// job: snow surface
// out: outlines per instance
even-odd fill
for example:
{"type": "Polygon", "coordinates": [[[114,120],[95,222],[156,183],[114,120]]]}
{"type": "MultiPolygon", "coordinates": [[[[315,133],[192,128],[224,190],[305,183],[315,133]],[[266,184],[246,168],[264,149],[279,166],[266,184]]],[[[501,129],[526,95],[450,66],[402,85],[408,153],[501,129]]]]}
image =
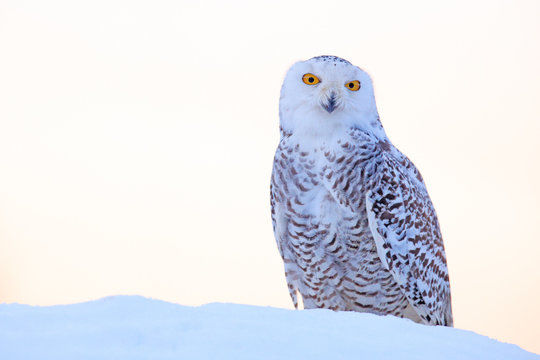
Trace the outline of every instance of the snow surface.
{"type": "Polygon", "coordinates": [[[215,303],[197,307],[189,307],[136,296],[117,296],[80,304],[43,307],[14,304],[0,304],[0,359],[117,359],[336,359],[535,359],[540,360],[540,356],[525,351],[515,345],[507,344],[467,331],[450,328],[418,325],[408,320],[392,317],[350,312],[335,312],[327,310],[308,310],[300,311],[243,305],[215,303]]]}

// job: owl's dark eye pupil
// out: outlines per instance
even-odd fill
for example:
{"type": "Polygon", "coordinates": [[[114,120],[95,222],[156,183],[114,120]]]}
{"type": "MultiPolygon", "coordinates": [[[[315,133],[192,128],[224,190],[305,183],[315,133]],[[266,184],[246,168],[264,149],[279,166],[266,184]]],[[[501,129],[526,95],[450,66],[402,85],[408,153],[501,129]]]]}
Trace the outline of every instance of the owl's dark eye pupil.
{"type": "Polygon", "coordinates": [[[314,81],[314,78],[313,77],[309,77],[308,81],[311,83],[315,82],[314,81]]]}
{"type": "Polygon", "coordinates": [[[349,88],[353,88],[354,86],[354,84],[353,83],[349,83],[349,88]]]}

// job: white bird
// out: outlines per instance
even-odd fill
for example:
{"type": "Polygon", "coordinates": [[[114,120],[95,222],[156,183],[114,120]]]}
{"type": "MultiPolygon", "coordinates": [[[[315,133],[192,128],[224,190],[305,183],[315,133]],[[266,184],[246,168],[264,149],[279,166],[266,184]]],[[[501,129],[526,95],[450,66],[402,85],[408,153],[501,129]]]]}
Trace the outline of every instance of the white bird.
{"type": "Polygon", "coordinates": [[[271,183],[271,203],[273,228],[279,251],[284,263],[286,279],[294,307],[298,307],[298,292],[302,297],[304,308],[324,308],[386,314],[409,318],[420,323],[449,326],[453,324],[450,289],[446,257],[437,217],[421,175],[411,161],[391,144],[379,120],[371,78],[367,73],[343,59],[333,56],[320,56],[294,64],[288,72],[282,85],[280,101],[280,121],[281,139],[275,155],[271,183]]]}

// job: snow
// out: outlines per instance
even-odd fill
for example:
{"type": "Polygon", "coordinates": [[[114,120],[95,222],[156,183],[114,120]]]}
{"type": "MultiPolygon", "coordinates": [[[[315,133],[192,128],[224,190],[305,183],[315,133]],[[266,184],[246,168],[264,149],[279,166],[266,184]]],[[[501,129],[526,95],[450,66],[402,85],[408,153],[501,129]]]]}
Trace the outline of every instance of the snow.
{"type": "Polygon", "coordinates": [[[0,304],[0,359],[117,359],[349,359],[510,359],[535,359],[540,360],[540,356],[525,351],[515,345],[503,343],[468,331],[450,328],[419,325],[405,319],[352,312],[335,312],[327,310],[308,310],[300,311],[244,305],[215,303],[197,307],[184,306],[137,296],[116,296],[79,304],[39,307],[16,304],[0,304]]]}

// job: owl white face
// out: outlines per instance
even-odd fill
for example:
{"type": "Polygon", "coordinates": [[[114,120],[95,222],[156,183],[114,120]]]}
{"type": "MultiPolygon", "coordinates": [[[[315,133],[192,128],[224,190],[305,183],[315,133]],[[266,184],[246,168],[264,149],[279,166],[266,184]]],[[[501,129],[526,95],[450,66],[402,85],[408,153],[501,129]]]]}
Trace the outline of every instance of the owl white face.
{"type": "Polygon", "coordinates": [[[372,82],[368,74],[359,68],[340,58],[332,56],[321,56],[294,64],[288,72],[282,85],[280,103],[280,119],[282,128],[288,132],[294,133],[300,131],[305,135],[310,134],[319,136],[356,126],[367,130],[374,127],[378,129],[380,125],[374,97],[372,82]]]}

